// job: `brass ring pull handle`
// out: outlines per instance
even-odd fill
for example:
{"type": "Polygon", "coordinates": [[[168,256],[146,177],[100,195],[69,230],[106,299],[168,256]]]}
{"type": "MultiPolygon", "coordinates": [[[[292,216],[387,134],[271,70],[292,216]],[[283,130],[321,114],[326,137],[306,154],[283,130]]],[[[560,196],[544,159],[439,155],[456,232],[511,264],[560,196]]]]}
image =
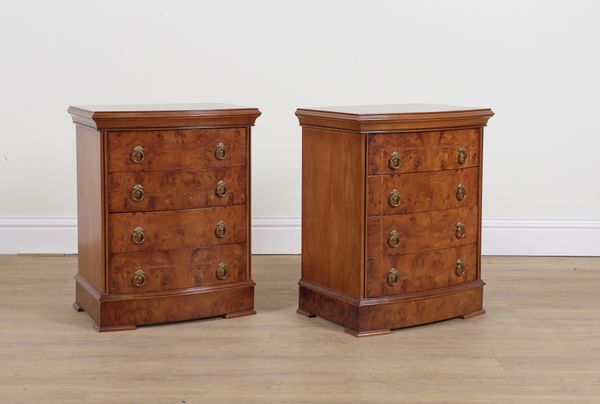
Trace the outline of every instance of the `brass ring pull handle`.
{"type": "Polygon", "coordinates": [[[222,263],[219,263],[216,271],[216,275],[217,279],[222,280],[228,279],[227,278],[229,273],[228,270],[227,266],[225,263],[221,262],[222,263]]]}
{"type": "Polygon", "coordinates": [[[457,200],[460,201],[464,200],[467,195],[466,189],[465,188],[463,184],[462,183],[458,185],[456,195],[457,200]]]}
{"type": "Polygon", "coordinates": [[[138,202],[143,200],[144,198],[144,192],[143,188],[141,184],[137,184],[132,187],[132,190],[130,194],[130,197],[133,201],[138,202]]]}
{"type": "Polygon", "coordinates": [[[145,240],[145,236],[144,229],[141,227],[136,227],[133,232],[131,237],[134,244],[143,244],[145,240]]]}
{"type": "Polygon", "coordinates": [[[458,222],[456,226],[456,228],[455,235],[457,239],[462,239],[465,235],[466,231],[465,230],[465,226],[462,222],[458,222]]]}
{"type": "Polygon", "coordinates": [[[400,280],[400,278],[399,274],[395,268],[391,268],[388,272],[387,274],[386,281],[389,286],[394,286],[398,284],[400,280]]]}
{"type": "Polygon", "coordinates": [[[219,197],[224,197],[228,192],[226,184],[224,180],[219,180],[215,189],[215,194],[219,197]]]}
{"type": "Polygon", "coordinates": [[[466,268],[464,263],[459,259],[456,262],[455,268],[455,272],[457,276],[463,276],[466,272],[466,268]]]}
{"type": "Polygon", "coordinates": [[[388,163],[389,168],[394,170],[398,170],[400,167],[402,163],[402,161],[399,156],[398,152],[394,151],[392,153],[388,163]]]}
{"type": "Polygon", "coordinates": [[[398,207],[400,204],[400,192],[397,190],[395,189],[391,191],[388,198],[388,202],[391,207],[398,207]]]}
{"type": "Polygon", "coordinates": [[[400,237],[398,231],[394,230],[391,230],[388,236],[387,245],[391,248],[397,248],[400,244],[400,237]]]}
{"type": "Polygon", "coordinates": [[[224,144],[222,143],[218,143],[215,150],[215,158],[219,160],[223,160],[226,158],[227,154],[227,150],[224,144]]]}
{"type": "Polygon", "coordinates": [[[224,238],[227,232],[227,230],[224,221],[223,222],[222,220],[218,222],[215,231],[215,235],[219,238],[224,238]]]}
{"type": "Polygon", "coordinates": [[[132,282],[134,286],[138,287],[142,287],[145,285],[147,281],[147,277],[145,273],[142,269],[138,269],[134,274],[132,282]]]}
{"type": "Polygon", "coordinates": [[[145,157],[145,155],[144,150],[142,146],[139,145],[134,147],[131,154],[131,161],[135,164],[140,164],[144,161],[145,157]]]}
{"type": "Polygon", "coordinates": [[[462,148],[460,148],[458,152],[457,161],[458,163],[462,165],[466,162],[468,157],[466,151],[462,148]]]}

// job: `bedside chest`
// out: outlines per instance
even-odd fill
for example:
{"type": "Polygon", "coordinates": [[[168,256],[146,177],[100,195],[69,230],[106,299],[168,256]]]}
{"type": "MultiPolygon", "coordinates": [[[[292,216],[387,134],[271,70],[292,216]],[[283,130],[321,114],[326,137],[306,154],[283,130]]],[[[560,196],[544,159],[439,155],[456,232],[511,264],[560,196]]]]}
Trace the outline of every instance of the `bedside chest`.
{"type": "Polygon", "coordinates": [[[69,111],[76,126],[78,206],[78,269],[74,307],[90,314],[100,331],[132,329],[139,325],[170,322],[217,316],[231,317],[253,313],[254,287],[250,271],[250,129],[260,113],[257,109],[218,104],[97,106],[70,107],[69,111]]]}
{"type": "Polygon", "coordinates": [[[302,276],[299,284],[299,313],[309,316],[317,315],[344,326],[347,332],[359,336],[386,333],[393,329],[458,317],[468,317],[483,313],[483,283],[480,274],[481,232],[481,199],[483,128],[493,114],[492,110],[432,105],[393,105],[298,109],[296,114],[302,127],[302,276]]]}

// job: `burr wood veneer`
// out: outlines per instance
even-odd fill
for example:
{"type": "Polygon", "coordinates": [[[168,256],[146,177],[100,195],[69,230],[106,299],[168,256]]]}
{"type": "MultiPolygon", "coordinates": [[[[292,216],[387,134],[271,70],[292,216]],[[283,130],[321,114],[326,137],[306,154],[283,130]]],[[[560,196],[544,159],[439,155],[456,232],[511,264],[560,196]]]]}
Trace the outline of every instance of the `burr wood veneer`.
{"type": "Polygon", "coordinates": [[[393,329],[457,317],[468,317],[483,313],[483,283],[480,274],[481,230],[481,200],[483,128],[493,114],[492,110],[432,105],[393,105],[298,109],[296,113],[303,128],[302,187],[302,277],[299,283],[299,313],[311,316],[318,315],[342,325],[352,334],[359,336],[387,333],[393,329]]]}
{"type": "Polygon", "coordinates": [[[221,104],[97,106],[72,107],[68,109],[76,125],[78,201],[78,238],[79,248],[75,308],[89,313],[100,331],[132,329],[138,325],[169,322],[216,316],[231,317],[253,313],[254,289],[250,267],[250,129],[260,113],[257,109],[221,104]]]}

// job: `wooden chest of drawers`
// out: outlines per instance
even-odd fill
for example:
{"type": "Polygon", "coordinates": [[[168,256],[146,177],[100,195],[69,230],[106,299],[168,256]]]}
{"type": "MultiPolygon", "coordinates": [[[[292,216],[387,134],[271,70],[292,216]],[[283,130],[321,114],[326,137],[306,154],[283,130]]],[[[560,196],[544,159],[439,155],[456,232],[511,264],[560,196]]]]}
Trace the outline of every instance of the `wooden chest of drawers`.
{"type": "Polygon", "coordinates": [[[174,105],[95,106],[69,108],[77,131],[78,238],[79,249],[75,309],[87,311],[100,331],[132,329],[138,325],[170,322],[217,316],[230,317],[254,313],[254,285],[250,271],[250,128],[260,114],[258,109],[219,104],[174,105]]]}
{"type": "Polygon", "coordinates": [[[302,277],[299,283],[299,313],[309,316],[317,315],[342,325],[352,334],[359,336],[386,333],[391,329],[417,325],[455,317],[466,317],[483,313],[483,282],[480,275],[481,227],[481,200],[483,128],[493,113],[490,109],[474,109],[433,105],[400,105],[298,109],[296,113],[303,128],[302,189],[302,277]]]}

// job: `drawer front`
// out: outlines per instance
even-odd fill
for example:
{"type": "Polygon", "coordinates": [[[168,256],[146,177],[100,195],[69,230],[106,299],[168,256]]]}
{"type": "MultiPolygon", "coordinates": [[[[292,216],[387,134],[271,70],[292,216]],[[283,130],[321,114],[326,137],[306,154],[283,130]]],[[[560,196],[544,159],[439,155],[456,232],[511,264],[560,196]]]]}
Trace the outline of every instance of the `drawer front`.
{"type": "Polygon", "coordinates": [[[368,154],[369,174],[390,174],[435,171],[473,167],[479,165],[479,129],[466,129],[462,130],[389,134],[377,134],[369,135],[369,150],[368,154]]]}
{"type": "Polygon", "coordinates": [[[110,258],[110,287],[111,293],[127,293],[166,290],[217,285],[229,283],[247,279],[245,243],[204,248],[163,251],[112,254],[110,258]]]}
{"type": "Polygon", "coordinates": [[[469,169],[407,174],[391,176],[368,176],[368,216],[387,215],[442,210],[477,205],[479,193],[478,188],[479,183],[478,172],[479,168],[469,168],[469,169]]]}
{"type": "Polygon", "coordinates": [[[245,204],[236,206],[191,210],[129,213],[115,213],[109,214],[108,224],[109,252],[113,253],[147,251],[163,251],[182,248],[192,248],[215,245],[238,243],[245,242],[246,225],[245,204]]]}
{"type": "Polygon", "coordinates": [[[391,216],[371,217],[367,219],[367,257],[376,257],[414,253],[454,247],[476,243],[478,233],[478,221],[477,206],[440,211],[391,216]]]}
{"type": "Polygon", "coordinates": [[[108,159],[108,172],[131,171],[140,171],[213,168],[244,165],[246,156],[246,128],[231,128],[229,129],[200,129],[109,132],[107,137],[108,159]]]}
{"type": "Polygon", "coordinates": [[[227,168],[195,170],[156,171],[148,172],[122,172],[110,173],[108,177],[108,204],[110,212],[123,212],[188,209],[242,204],[246,203],[246,178],[244,166],[227,168]]]}
{"type": "Polygon", "coordinates": [[[377,297],[424,291],[456,285],[475,280],[477,276],[477,251],[476,244],[460,247],[413,254],[400,255],[369,259],[367,266],[367,297],[377,297]]]}

